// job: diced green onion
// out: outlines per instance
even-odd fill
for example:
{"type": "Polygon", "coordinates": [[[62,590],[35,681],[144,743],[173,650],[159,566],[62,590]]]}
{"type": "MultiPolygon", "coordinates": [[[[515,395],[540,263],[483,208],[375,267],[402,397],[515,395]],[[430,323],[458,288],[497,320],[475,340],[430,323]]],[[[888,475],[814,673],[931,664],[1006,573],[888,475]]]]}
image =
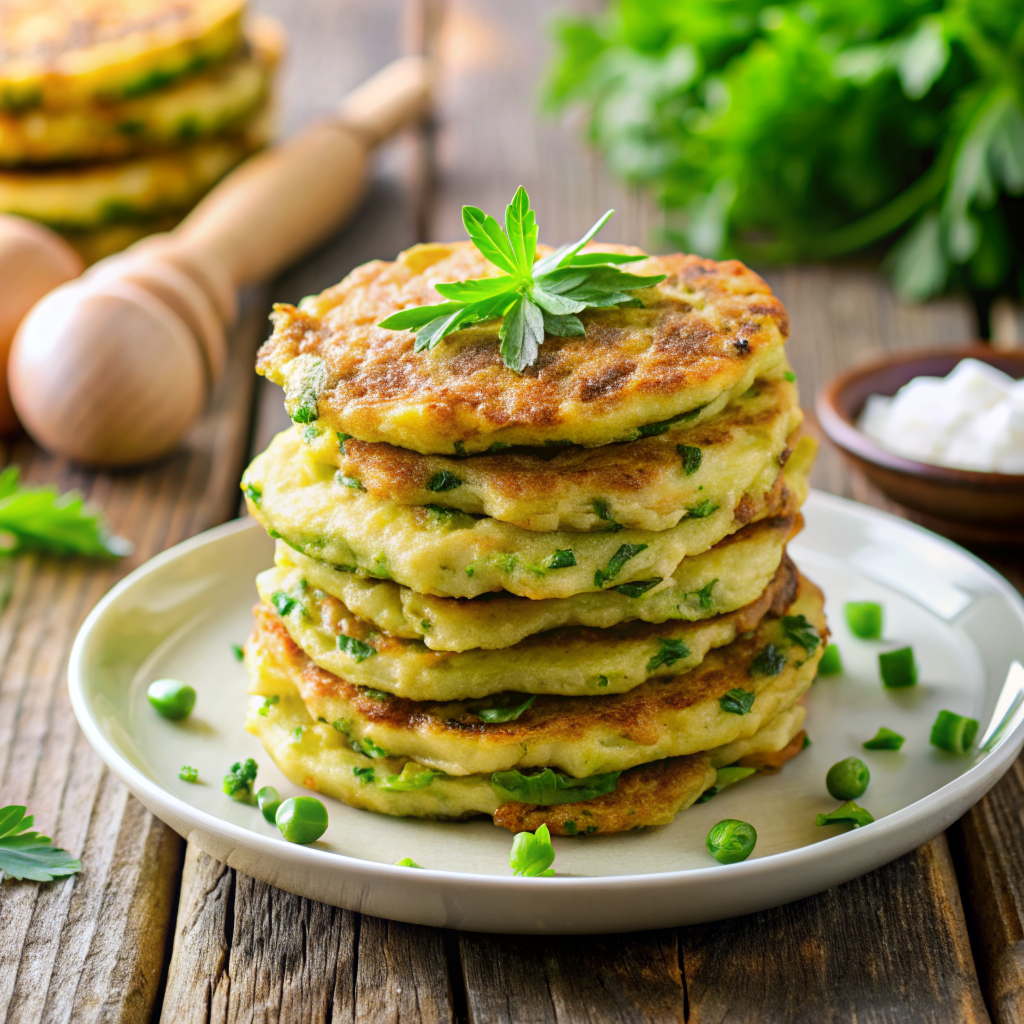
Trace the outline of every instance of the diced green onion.
{"type": "Polygon", "coordinates": [[[905,738],[899,734],[885,727],[880,727],[875,737],[863,743],[864,748],[870,750],[899,750],[903,745],[905,738]]]}
{"type": "Polygon", "coordinates": [[[820,813],[816,815],[816,825],[820,826],[835,824],[851,824],[858,828],[871,823],[875,820],[869,811],[859,806],[852,800],[848,800],[833,811],[827,814],[820,813]]]}
{"type": "Polygon", "coordinates": [[[862,639],[877,639],[881,636],[883,623],[883,610],[881,605],[875,602],[847,602],[845,606],[845,615],[849,629],[856,636],[862,639]]]}
{"type": "Polygon", "coordinates": [[[179,771],[178,775],[181,780],[190,783],[196,783],[198,780],[198,771],[195,767],[189,766],[182,766],[179,771]]]}
{"type": "Polygon", "coordinates": [[[838,646],[830,642],[826,647],[819,662],[818,669],[818,674],[823,676],[834,675],[842,672],[842,664],[838,646]]]}
{"type": "Polygon", "coordinates": [[[965,717],[946,710],[941,710],[931,730],[930,741],[932,745],[955,754],[964,754],[970,749],[977,735],[979,724],[977,720],[965,717]]]}
{"type": "Polygon", "coordinates": [[[914,686],[918,679],[918,669],[914,658],[913,649],[909,646],[892,651],[879,654],[879,665],[881,677],[884,685],[888,688],[904,688],[914,686]]]}

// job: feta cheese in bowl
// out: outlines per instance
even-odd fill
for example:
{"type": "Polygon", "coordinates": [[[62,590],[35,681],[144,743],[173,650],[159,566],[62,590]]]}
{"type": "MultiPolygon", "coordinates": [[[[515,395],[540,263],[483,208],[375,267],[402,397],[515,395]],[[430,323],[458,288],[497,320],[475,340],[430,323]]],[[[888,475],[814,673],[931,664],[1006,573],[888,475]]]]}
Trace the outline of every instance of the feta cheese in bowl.
{"type": "Polygon", "coordinates": [[[972,358],[962,359],[946,377],[918,376],[902,386],[895,396],[870,394],[858,419],[858,427],[885,450],[906,458],[942,466],[993,473],[1024,474],[1024,380],[1018,381],[994,366],[972,358]]]}

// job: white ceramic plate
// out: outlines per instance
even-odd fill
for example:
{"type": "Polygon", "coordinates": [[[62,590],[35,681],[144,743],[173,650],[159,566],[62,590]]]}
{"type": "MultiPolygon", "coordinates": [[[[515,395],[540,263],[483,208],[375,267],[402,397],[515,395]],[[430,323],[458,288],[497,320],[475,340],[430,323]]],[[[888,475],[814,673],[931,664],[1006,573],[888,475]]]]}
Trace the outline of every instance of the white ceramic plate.
{"type": "Polygon", "coordinates": [[[556,879],[513,879],[507,860],[512,836],[484,819],[459,824],[387,818],[327,800],[331,824],[323,840],[308,848],[287,844],[255,808],[235,803],[220,792],[220,780],[230,763],[252,755],[260,765],[258,785],[273,784],[284,795],[299,795],[244,728],[246,673],[230,647],[248,636],[256,572],[272,563],[272,543],[250,519],[228,524],[171,549],[132,573],[100,602],[83,626],[70,657],[69,682],[75,713],[92,746],[144,804],[202,850],[250,875],[301,895],[382,917],[469,930],[522,933],[600,933],[673,926],[744,914],[813,894],[893,860],[945,829],[1001,777],[1024,745],[1024,670],[1012,664],[1024,654],[1024,605],[1015,591],[986,565],[953,544],[894,517],[829,495],[813,493],[804,510],[808,527],[789,548],[796,562],[828,595],[827,610],[846,670],[817,682],[807,697],[810,747],[779,775],[750,779],[683,813],[670,826],[622,835],[555,839],[556,879]],[[859,830],[814,826],[815,813],[836,807],[823,785],[827,770],[837,759],[856,754],[869,764],[873,780],[861,801],[878,820],[859,830]],[[929,746],[930,726],[942,708],[1005,727],[986,753],[958,757],[929,746]],[[747,820],[758,830],[758,846],[748,862],[719,866],[703,848],[708,828],[726,816],[747,820]],[[199,691],[196,709],[184,724],[164,720],[147,704],[147,683],[166,675],[187,680],[199,691]],[[921,668],[921,684],[910,690],[886,691],[878,680],[877,653],[911,642],[921,668]],[[874,599],[885,605],[885,641],[865,642],[848,634],[842,611],[845,600],[874,599]],[[860,745],[885,724],[908,738],[901,752],[866,752],[860,745]],[[176,776],[185,763],[198,768],[201,785],[188,785],[176,776]],[[393,867],[407,855],[429,870],[393,867]]]}

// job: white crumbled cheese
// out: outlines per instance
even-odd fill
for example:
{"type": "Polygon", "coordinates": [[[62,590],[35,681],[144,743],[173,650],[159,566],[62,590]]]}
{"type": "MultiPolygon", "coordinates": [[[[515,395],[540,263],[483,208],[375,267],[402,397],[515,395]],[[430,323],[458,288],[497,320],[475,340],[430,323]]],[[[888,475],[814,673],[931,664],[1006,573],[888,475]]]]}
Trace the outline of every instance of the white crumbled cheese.
{"type": "Polygon", "coordinates": [[[886,450],[910,459],[957,468],[1024,475],[1024,381],[1017,381],[992,366],[974,359],[964,359],[944,378],[918,377],[908,383],[894,396],[870,395],[858,420],[859,428],[886,450]]]}

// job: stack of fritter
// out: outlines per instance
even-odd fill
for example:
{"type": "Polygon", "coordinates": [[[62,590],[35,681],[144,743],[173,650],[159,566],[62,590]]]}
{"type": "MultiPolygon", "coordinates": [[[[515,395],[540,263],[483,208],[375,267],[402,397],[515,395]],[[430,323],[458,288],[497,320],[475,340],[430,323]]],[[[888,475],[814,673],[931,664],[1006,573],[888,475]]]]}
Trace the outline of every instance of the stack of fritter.
{"type": "Polygon", "coordinates": [[[145,234],[171,226],[230,168],[267,140],[272,73],[283,49],[283,32],[275,21],[260,18],[243,30],[244,0],[0,0],[0,211],[38,220],[64,233],[89,262],[117,250],[145,234]]]}
{"type": "Polygon", "coordinates": [[[260,352],[258,370],[284,387],[293,425],[253,462],[242,481],[250,510],[277,540],[277,566],[257,577],[261,602],[245,654],[251,674],[249,725],[289,779],[355,806],[389,814],[457,818],[486,813],[514,832],[546,825],[560,835],[606,833],[667,822],[717,784],[716,770],[733,765],[773,770],[804,747],[802,695],[813,680],[826,636],[822,594],[788,561],[785,544],[798,528],[814,444],[801,436],[797,388],[784,356],[787,314],[762,280],[740,264],[672,254],[629,265],[633,273],[667,276],[663,283],[636,293],[642,306],[584,312],[585,337],[546,338],[536,364],[518,375],[502,364],[494,322],[462,330],[431,351],[415,352],[412,335],[376,326],[396,310],[436,302],[435,283],[483,277],[496,272],[470,244],[416,246],[391,263],[371,262],[319,296],[275,308],[275,332],[260,352]]]}

